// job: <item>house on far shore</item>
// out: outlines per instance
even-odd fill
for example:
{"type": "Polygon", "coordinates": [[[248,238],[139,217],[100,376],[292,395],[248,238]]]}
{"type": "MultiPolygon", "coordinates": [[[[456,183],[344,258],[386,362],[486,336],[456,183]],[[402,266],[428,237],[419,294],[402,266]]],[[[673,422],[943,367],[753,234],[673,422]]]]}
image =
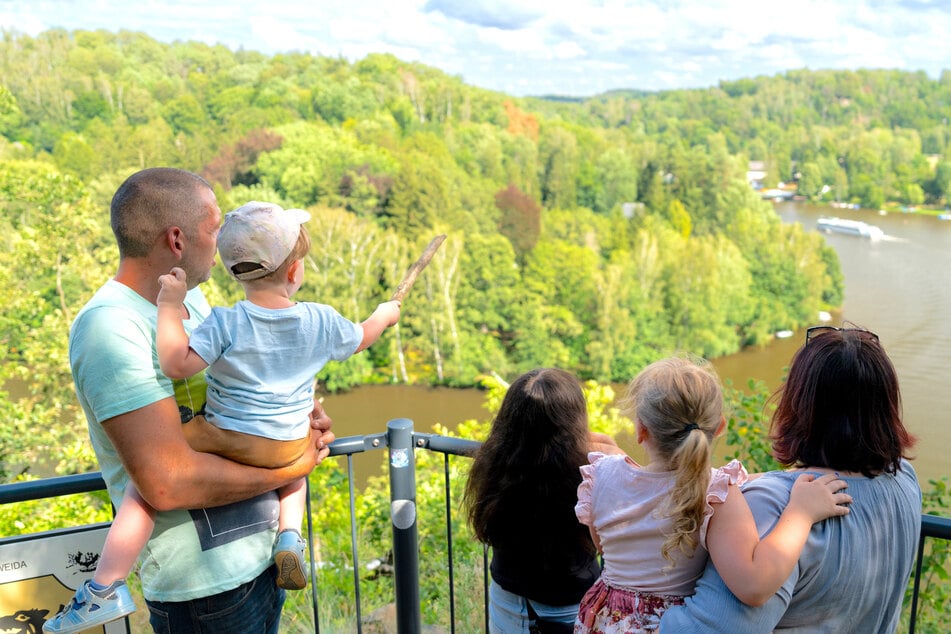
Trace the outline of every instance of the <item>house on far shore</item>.
{"type": "Polygon", "coordinates": [[[753,189],[759,191],[764,187],[764,180],[767,176],[766,165],[764,161],[749,161],[746,176],[747,181],[753,189]]]}

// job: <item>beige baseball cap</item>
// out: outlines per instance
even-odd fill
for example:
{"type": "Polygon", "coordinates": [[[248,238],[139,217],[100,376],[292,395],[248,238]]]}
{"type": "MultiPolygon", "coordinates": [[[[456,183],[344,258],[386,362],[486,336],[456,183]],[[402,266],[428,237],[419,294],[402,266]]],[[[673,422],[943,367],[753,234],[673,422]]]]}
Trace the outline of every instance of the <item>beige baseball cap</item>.
{"type": "Polygon", "coordinates": [[[225,267],[236,279],[246,281],[260,278],[278,269],[291,253],[299,237],[301,225],[310,219],[310,213],[301,209],[285,209],[274,203],[251,201],[226,215],[217,240],[218,252],[225,267]],[[243,264],[238,273],[234,266],[243,264]]]}

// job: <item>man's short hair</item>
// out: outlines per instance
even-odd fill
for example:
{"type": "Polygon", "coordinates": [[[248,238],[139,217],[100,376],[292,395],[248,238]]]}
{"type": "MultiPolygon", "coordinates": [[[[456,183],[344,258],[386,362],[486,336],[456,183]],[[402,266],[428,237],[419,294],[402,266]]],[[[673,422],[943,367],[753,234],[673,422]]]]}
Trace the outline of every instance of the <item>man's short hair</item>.
{"type": "Polygon", "coordinates": [[[202,212],[203,201],[198,197],[203,188],[212,188],[206,180],[188,171],[175,168],[160,167],[141,170],[131,175],[116,191],[111,204],[111,226],[117,241],[121,257],[144,257],[149,254],[159,235],[172,226],[179,226],[187,233],[192,233],[203,217],[202,212]]]}

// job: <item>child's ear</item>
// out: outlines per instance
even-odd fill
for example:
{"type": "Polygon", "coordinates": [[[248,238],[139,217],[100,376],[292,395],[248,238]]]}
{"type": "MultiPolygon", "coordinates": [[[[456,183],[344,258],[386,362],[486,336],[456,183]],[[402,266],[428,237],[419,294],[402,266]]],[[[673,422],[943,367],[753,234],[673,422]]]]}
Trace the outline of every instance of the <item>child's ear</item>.
{"type": "Polygon", "coordinates": [[[291,263],[287,270],[287,281],[292,283],[295,279],[299,269],[303,266],[303,260],[296,260],[291,263]]]}
{"type": "Polygon", "coordinates": [[[638,419],[635,422],[636,440],[638,444],[642,444],[644,441],[650,437],[649,431],[643,423],[638,419]]]}
{"type": "Polygon", "coordinates": [[[725,416],[721,416],[721,420],[713,437],[717,437],[725,432],[727,422],[725,416]]]}

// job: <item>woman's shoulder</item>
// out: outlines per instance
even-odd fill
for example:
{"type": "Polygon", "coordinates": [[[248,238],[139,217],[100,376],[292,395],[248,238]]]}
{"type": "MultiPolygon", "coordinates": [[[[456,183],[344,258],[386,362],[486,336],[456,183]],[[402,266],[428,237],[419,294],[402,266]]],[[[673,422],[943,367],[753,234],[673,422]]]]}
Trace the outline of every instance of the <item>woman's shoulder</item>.
{"type": "Polygon", "coordinates": [[[899,467],[896,473],[896,477],[913,482],[917,485],[918,483],[917,473],[909,460],[902,458],[899,463],[899,467]]]}

